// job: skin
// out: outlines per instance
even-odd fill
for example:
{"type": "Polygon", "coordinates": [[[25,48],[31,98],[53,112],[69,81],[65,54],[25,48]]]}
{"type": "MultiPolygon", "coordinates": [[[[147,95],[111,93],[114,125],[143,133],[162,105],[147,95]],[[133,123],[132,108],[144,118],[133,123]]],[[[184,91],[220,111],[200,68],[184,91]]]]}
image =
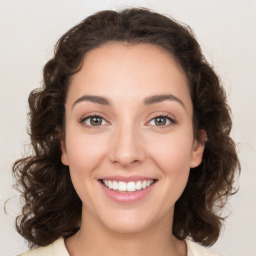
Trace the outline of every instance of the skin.
{"type": "MultiPolygon", "coordinates": [[[[109,43],[87,53],[80,71],[74,75],[68,92],[65,107],[66,111],[65,138],[62,142],[62,163],[69,166],[73,184],[82,202],[82,216],[81,229],[76,234],[65,241],[67,249],[71,255],[112,255],[141,255],[161,256],[168,255],[186,255],[186,243],[178,240],[171,234],[174,209],[175,203],[182,193],[186,185],[190,169],[197,166],[201,163],[204,145],[194,139],[192,121],[193,109],[185,74],[182,69],[170,54],[156,46],[148,44],[129,45],[122,43],[109,43]],[[157,179],[150,193],[140,200],[132,203],[122,203],[114,201],[105,195],[98,180],[103,177],[114,175],[128,176],[137,175],[157,179]],[[157,94],[171,94],[177,98],[149,105],[143,105],[144,98],[157,94]],[[85,95],[94,95],[107,97],[111,100],[112,106],[108,106],[86,101],[80,98],[85,95]],[[96,127],[88,128],[86,124],[92,126],[93,120],[84,118],[92,113],[102,116],[101,123],[96,127]],[[165,123],[157,123],[156,119],[160,114],[164,115],[168,114],[175,122],[164,119],[165,123]]],[[[203,137],[204,131],[199,131],[203,137]]]]}

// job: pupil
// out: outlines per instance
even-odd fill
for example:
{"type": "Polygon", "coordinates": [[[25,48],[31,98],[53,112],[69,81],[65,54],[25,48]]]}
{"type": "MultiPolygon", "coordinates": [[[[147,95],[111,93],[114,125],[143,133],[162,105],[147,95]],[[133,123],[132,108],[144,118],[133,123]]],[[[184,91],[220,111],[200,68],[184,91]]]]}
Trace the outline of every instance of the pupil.
{"type": "Polygon", "coordinates": [[[157,123],[165,125],[166,123],[166,119],[162,117],[158,117],[160,118],[157,118],[157,123]],[[159,122],[159,120],[160,120],[160,121],[159,122]],[[163,120],[164,120],[164,121],[163,122],[163,120]]]}
{"type": "Polygon", "coordinates": [[[99,117],[95,117],[91,120],[93,120],[92,125],[95,125],[96,123],[96,125],[101,123],[100,118],[99,117]]]}

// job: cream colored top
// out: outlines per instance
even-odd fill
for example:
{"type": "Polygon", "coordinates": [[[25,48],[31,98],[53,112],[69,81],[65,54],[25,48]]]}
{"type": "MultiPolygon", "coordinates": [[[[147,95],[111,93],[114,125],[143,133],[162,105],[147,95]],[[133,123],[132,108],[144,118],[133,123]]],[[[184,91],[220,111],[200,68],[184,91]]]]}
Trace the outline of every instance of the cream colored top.
{"type": "MultiPolygon", "coordinates": [[[[69,254],[65,246],[64,239],[60,238],[51,244],[45,247],[41,247],[28,251],[28,252],[21,255],[19,256],[69,256],[69,254]]],[[[222,256],[220,255],[212,252],[208,249],[190,240],[186,239],[185,240],[187,247],[187,256],[222,256]]]]}

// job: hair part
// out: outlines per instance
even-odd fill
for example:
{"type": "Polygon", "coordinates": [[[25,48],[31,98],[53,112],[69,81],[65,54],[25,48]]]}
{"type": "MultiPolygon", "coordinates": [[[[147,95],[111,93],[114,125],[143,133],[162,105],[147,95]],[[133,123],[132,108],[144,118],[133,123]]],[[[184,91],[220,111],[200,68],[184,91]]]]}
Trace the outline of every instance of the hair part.
{"type": "Polygon", "coordinates": [[[29,97],[30,136],[33,152],[30,156],[17,160],[12,167],[24,202],[22,213],[16,219],[16,229],[28,242],[30,247],[47,245],[54,241],[61,236],[68,237],[78,231],[80,225],[82,204],[72,184],[68,167],[61,164],[61,148],[60,143],[64,133],[65,103],[68,90],[73,75],[80,70],[83,59],[90,50],[111,42],[119,42],[131,44],[145,43],[155,45],[165,50],[172,55],[185,72],[193,105],[193,124],[196,139],[200,140],[198,130],[203,129],[207,134],[207,142],[201,141],[205,146],[202,163],[197,167],[191,170],[187,185],[183,193],[176,203],[175,208],[172,233],[179,239],[183,239],[189,236],[195,241],[207,246],[214,244],[219,236],[224,218],[220,216],[220,211],[225,205],[229,196],[236,193],[233,186],[236,174],[240,167],[234,142],[230,137],[232,123],[224,89],[221,85],[218,77],[204,57],[192,31],[189,27],[178,22],[173,19],[143,8],[133,8],[120,11],[102,11],[90,16],[64,34],[57,42],[53,58],[46,63],[43,71],[44,83],[42,88],[33,90],[29,97]]]}

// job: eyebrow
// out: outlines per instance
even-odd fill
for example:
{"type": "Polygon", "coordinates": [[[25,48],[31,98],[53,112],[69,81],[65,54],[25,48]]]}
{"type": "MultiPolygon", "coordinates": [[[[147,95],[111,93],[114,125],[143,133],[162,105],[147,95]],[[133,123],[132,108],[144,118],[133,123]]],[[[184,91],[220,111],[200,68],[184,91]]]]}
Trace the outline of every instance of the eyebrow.
{"type": "MultiPolygon", "coordinates": [[[[185,109],[185,105],[182,100],[171,94],[159,94],[157,95],[153,95],[148,97],[144,99],[143,104],[146,105],[150,105],[168,100],[177,102],[183,106],[185,109]]],[[[102,96],[90,95],[83,95],[83,96],[79,98],[73,103],[72,108],[78,103],[80,102],[87,101],[94,103],[107,106],[112,106],[111,100],[107,98],[102,96]]]]}
{"type": "Polygon", "coordinates": [[[166,100],[175,101],[179,103],[185,108],[185,105],[182,100],[181,100],[175,96],[171,94],[161,94],[157,95],[153,95],[146,98],[145,97],[144,104],[145,105],[150,105],[155,103],[159,103],[166,100]]]}

